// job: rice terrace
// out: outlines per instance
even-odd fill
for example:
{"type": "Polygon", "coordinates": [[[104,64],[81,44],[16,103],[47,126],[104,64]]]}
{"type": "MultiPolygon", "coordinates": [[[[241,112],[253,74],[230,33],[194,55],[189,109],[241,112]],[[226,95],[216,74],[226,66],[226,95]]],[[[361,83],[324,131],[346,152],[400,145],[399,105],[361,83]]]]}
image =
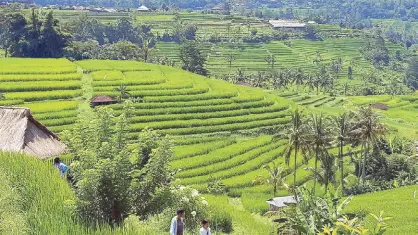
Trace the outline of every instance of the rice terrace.
{"type": "Polygon", "coordinates": [[[5,0],[0,5],[0,234],[138,234],[263,235],[418,234],[418,8],[414,1],[290,1],[158,1],[5,0]]]}

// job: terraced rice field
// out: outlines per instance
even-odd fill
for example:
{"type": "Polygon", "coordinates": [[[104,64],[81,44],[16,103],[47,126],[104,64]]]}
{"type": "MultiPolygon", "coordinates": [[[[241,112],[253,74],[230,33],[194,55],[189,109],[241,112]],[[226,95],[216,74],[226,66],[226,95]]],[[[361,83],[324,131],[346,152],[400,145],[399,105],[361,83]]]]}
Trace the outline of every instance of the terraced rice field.
{"type": "MultiPolygon", "coordinates": [[[[108,65],[114,61],[82,61],[77,63],[86,71],[91,71],[93,91],[95,95],[102,94],[118,97],[119,93],[114,89],[125,83],[131,96],[142,101],[134,104],[135,110],[130,131],[133,138],[138,132],[147,127],[157,130],[162,134],[179,135],[187,135],[212,134],[222,132],[236,132],[250,129],[265,128],[283,124],[289,122],[288,112],[289,102],[277,96],[265,94],[260,90],[237,86],[221,81],[206,78],[169,67],[135,62],[124,62],[120,61],[118,65],[108,65]],[[109,68],[109,70],[100,70],[103,68],[109,68]]],[[[118,114],[122,108],[123,104],[109,105],[118,114]]]]}
{"type": "MultiPolygon", "coordinates": [[[[390,71],[390,76],[395,77],[402,77],[401,73],[385,70],[381,71],[374,68],[372,64],[364,59],[359,49],[366,43],[366,39],[356,38],[329,38],[322,41],[313,41],[301,39],[291,39],[286,42],[278,41],[274,41],[267,43],[223,43],[203,45],[207,58],[206,67],[211,75],[230,74],[237,74],[237,69],[241,69],[245,74],[254,74],[258,72],[267,72],[272,68],[265,60],[267,56],[274,55],[275,59],[274,68],[286,69],[284,68],[302,69],[305,73],[314,72],[322,65],[330,64],[334,60],[341,58],[343,63],[341,71],[338,74],[337,84],[341,84],[358,85],[365,73],[373,73],[384,78],[390,71]],[[348,80],[348,66],[352,66],[353,80],[348,80]],[[232,55],[233,60],[230,67],[229,59],[232,55]]],[[[175,43],[170,43],[158,42],[156,47],[158,56],[166,56],[180,66],[181,62],[179,58],[179,45],[175,43]]],[[[387,42],[387,45],[392,54],[402,49],[399,45],[395,45],[387,42]]]]}
{"type": "Polygon", "coordinates": [[[74,123],[76,119],[78,103],[77,99],[82,96],[81,81],[82,73],[77,70],[77,66],[65,59],[29,59],[9,58],[7,59],[0,59],[0,91],[6,94],[4,100],[0,100],[0,105],[12,105],[29,107],[37,119],[55,131],[60,131],[74,123]]]}
{"type": "Polygon", "coordinates": [[[392,134],[400,134],[412,138],[417,138],[418,134],[417,130],[418,124],[418,96],[417,94],[392,97],[389,95],[365,96],[335,97],[331,97],[327,95],[316,95],[300,92],[289,92],[280,94],[285,98],[293,101],[299,105],[305,107],[310,112],[322,112],[331,115],[335,115],[348,110],[355,110],[357,106],[371,105],[377,103],[383,104],[387,106],[388,110],[376,110],[383,116],[383,121],[388,127],[392,134]]]}
{"type": "MultiPolygon", "coordinates": [[[[343,111],[345,107],[380,102],[389,105],[389,111],[382,111],[390,127],[403,133],[416,127],[417,113],[416,101],[418,96],[414,95],[392,98],[388,96],[358,97],[331,97],[324,95],[314,95],[297,91],[281,92],[282,97],[258,89],[235,85],[219,80],[207,78],[170,67],[133,61],[107,61],[89,60],[72,63],[66,60],[3,59],[0,68],[0,89],[6,93],[6,99],[0,102],[4,105],[13,105],[30,107],[36,118],[48,127],[57,132],[70,128],[76,119],[78,106],[87,90],[92,90],[92,95],[105,94],[116,98],[120,94],[114,89],[124,84],[132,97],[136,100],[129,130],[131,140],[136,139],[139,132],[148,127],[172,136],[176,144],[174,149],[175,157],[170,163],[171,167],[179,170],[176,175],[177,183],[192,186],[201,190],[207,189],[208,183],[218,179],[230,189],[231,193],[242,195],[242,204],[248,211],[263,212],[267,206],[263,201],[271,196],[271,187],[267,185],[259,185],[254,180],[260,177],[267,178],[267,171],[261,167],[272,162],[283,165],[288,175],[286,181],[290,186],[294,181],[282,155],[286,142],[270,135],[246,136],[250,131],[266,130],[289,123],[289,111],[297,104],[311,111],[333,114],[343,111]],[[20,86],[13,85],[14,81],[19,81],[20,86]]],[[[312,175],[299,156],[297,163],[297,184],[312,184],[312,175]]],[[[108,105],[117,116],[122,110],[123,104],[108,105]]],[[[279,195],[286,195],[287,191],[280,191],[279,195]]],[[[348,162],[347,172],[351,171],[348,162]]],[[[307,165],[314,164],[311,159],[307,165]]]]}

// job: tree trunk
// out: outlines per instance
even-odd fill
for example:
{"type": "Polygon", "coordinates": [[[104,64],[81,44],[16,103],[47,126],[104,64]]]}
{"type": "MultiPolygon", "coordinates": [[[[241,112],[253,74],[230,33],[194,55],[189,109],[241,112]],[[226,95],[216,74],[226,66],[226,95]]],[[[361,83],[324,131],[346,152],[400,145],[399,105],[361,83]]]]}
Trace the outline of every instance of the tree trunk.
{"type": "Polygon", "coordinates": [[[364,155],[362,169],[362,181],[363,185],[365,184],[366,172],[366,163],[368,151],[368,144],[366,143],[365,142],[364,155]]]}
{"type": "Polygon", "coordinates": [[[274,187],[273,191],[274,189],[274,197],[276,197],[277,189],[277,185],[275,183],[274,187]]]}
{"type": "Polygon", "coordinates": [[[315,160],[315,164],[314,168],[315,166],[314,175],[314,185],[313,190],[314,194],[316,190],[317,177],[317,173],[318,171],[317,172],[318,166],[317,167],[318,163],[318,146],[316,146],[315,160]]]}
{"type": "Polygon", "coordinates": [[[328,191],[328,187],[329,183],[328,180],[328,176],[326,176],[325,179],[325,193],[329,192],[328,191]]]}
{"type": "Polygon", "coordinates": [[[295,146],[294,161],[294,184],[293,186],[295,195],[296,197],[296,176],[297,172],[296,174],[297,168],[297,155],[298,149],[299,147],[297,143],[295,146]]]}
{"type": "Polygon", "coordinates": [[[342,140],[340,141],[339,156],[340,162],[341,178],[341,183],[342,193],[344,190],[344,168],[343,151],[343,144],[344,144],[342,140]]]}
{"type": "Polygon", "coordinates": [[[120,205],[120,203],[116,201],[115,200],[112,206],[112,222],[117,223],[115,224],[120,224],[122,221],[122,215],[120,205]]]}

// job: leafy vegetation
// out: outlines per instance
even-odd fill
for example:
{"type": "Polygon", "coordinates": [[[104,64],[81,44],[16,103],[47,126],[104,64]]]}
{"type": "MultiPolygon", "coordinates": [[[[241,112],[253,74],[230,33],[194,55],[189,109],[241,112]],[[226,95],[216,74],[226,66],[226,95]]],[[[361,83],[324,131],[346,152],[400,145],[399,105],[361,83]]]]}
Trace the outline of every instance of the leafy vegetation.
{"type": "MultiPolygon", "coordinates": [[[[290,234],[350,234],[415,233],[409,222],[399,221],[399,212],[388,207],[382,208],[363,199],[369,194],[381,203],[387,202],[374,192],[416,184],[417,95],[416,10],[412,2],[380,2],[290,1],[224,2],[213,1],[145,2],[152,11],[145,13],[123,8],[138,7],[138,2],[121,0],[116,2],[91,2],[67,1],[63,4],[117,7],[89,11],[112,11],[106,13],[69,10],[24,9],[23,5],[11,4],[0,9],[0,56],[13,57],[0,59],[0,105],[18,105],[30,108],[35,118],[54,131],[68,144],[70,154],[62,157],[73,175],[72,190],[56,177],[49,160],[44,163],[23,156],[6,154],[0,157],[1,192],[5,199],[0,200],[0,232],[52,234],[65,232],[77,234],[164,234],[176,209],[185,208],[188,234],[197,231],[201,218],[209,219],[214,234],[274,234],[284,229],[290,234]],[[303,199],[293,207],[288,207],[277,213],[280,217],[260,216],[269,210],[266,200],[276,196],[286,196],[291,193],[303,199]],[[109,95],[116,104],[91,108],[88,101],[95,95],[109,95]],[[267,21],[285,19],[289,23],[303,25],[299,28],[274,28],[267,21]],[[349,210],[341,210],[352,198],[341,198],[334,193],[362,199],[349,210]],[[54,57],[59,59],[32,59],[15,57],[54,57]],[[405,230],[395,230],[389,217],[394,217],[393,224],[405,230]],[[288,221],[280,225],[271,221],[288,221]],[[42,172],[29,173],[32,168],[42,172]],[[39,219],[38,213],[48,215],[39,219]],[[184,11],[177,8],[197,9],[184,11]]],[[[48,0],[40,4],[55,3],[48,0]]]]}

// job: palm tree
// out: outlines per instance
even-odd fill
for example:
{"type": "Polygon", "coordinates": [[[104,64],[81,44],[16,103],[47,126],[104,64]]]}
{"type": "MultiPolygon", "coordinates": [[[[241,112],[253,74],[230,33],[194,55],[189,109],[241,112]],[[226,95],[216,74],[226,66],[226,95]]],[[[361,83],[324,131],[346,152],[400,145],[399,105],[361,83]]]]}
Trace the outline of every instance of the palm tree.
{"type": "Polygon", "coordinates": [[[309,88],[309,92],[314,89],[315,85],[315,78],[313,74],[310,74],[306,75],[306,83],[305,83],[309,88]]]}
{"type": "Polygon", "coordinates": [[[343,192],[344,190],[344,163],[343,159],[344,153],[344,148],[343,150],[344,145],[351,143],[351,137],[353,129],[353,121],[354,113],[352,112],[346,112],[337,117],[333,117],[333,122],[336,134],[336,139],[338,143],[339,147],[338,157],[339,161],[339,168],[341,172],[341,186],[343,192]]]}
{"type": "Polygon", "coordinates": [[[356,122],[353,132],[354,136],[356,140],[356,144],[361,146],[364,153],[363,159],[362,170],[362,181],[364,185],[366,176],[366,168],[367,156],[370,151],[370,148],[377,144],[380,140],[380,137],[384,135],[387,131],[386,127],[380,122],[380,117],[373,111],[371,107],[362,107],[359,111],[356,117],[355,124],[356,122]]]}
{"type": "Polygon", "coordinates": [[[297,69],[297,71],[296,69],[294,75],[294,79],[293,81],[297,87],[297,90],[300,88],[298,87],[304,84],[304,79],[305,77],[302,70],[301,69],[297,69]]]}
{"type": "Polygon", "coordinates": [[[152,37],[149,38],[145,36],[141,36],[141,40],[140,47],[142,55],[144,62],[147,62],[154,49],[153,45],[155,44],[155,39],[156,38],[152,37]]]}
{"type": "Polygon", "coordinates": [[[115,91],[119,92],[120,96],[119,94],[119,101],[122,102],[122,100],[130,97],[130,92],[129,94],[128,89],[126,85],[122,84],[119,87],[115,88],[115,91]]]}
{"type": "Polygon", "coordinates": [[[268,63],[269,67],[270,65],[272,70],[274,67],[274,63],[275,65],[276,60],[275,56],[272,54],[270,54],[266,56],[264,60],[268,63]]]}
{"type": "MultiPolygon", "coordinates": [[[[323,155],[332,144],[332,135],[329,123],[328,124],[328,119],[324,117],[322,113],[318,115],[312,115],[308,123],[308,131],[307,140],[309,152],[314,153],[315,155],[315,162],[314,171],[318,173],[318,162],[320,155],[323,155]]],[[[314,174],[314,187],[313,189],[315,193],[317,178],[317,174],[314,174]]]]}
{"type": "Polygon", "coordinates": [[[325,192],[329,191],[328,190],[329,183],[333,183],[333,185],[336,181],[336,172],[337,168],[335,162],[335,156],[331,154],[330,155],[328,151],[324,151],[321,155],[321,166],[320,170],[312,169],[312,167],[308,167],[308,169],[312,171],[314,175],[314,177],[318,179],[318,181],[325,185],[325,192]]]}
{"type": "Polygon", "coordinates": [[[232,66],[233,60],[234,62],[236,58],[235,57],[231,52],[227,57],[228,58],[226,58],[229,65],[229,75],[231,72],[232,66]]]}
{"type": "Polygon", "coordinates": [[[306,134],[306,125],[303,119],[303,115],[298,109],[292,113],[291,126],[287,129],[286,133],[288,141],[284,154],[286,163],[289,167],[290,161],[291,153],[294,152],[294,183],[293,187],[296,188],[297,155],[299,152],[306,153],[306,140],[305,142],[306,134]]]}
{"type": "Polygon", "coordinates": [[[267,180],[267,182],[273,186],[273,190],[274,196],[275,198],[277,193],[277,188],[279,188],[286,185],[284,181],[285,181],[286,177],[283,176],[283,172],[284,173],[280,165],[277,165],[273,162],[272,166],[266,165],[263,168],[267,170],[269,174],[269,176],[267,180]]]}

